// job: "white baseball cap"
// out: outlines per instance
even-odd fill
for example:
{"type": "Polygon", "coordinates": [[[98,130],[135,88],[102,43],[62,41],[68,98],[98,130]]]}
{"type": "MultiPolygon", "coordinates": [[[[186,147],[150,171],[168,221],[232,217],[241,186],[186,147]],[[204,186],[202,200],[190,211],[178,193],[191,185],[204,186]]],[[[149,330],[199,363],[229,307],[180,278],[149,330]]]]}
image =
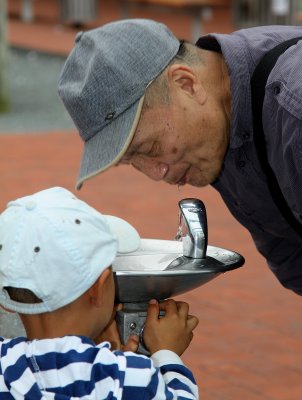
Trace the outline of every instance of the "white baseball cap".
{"type": "Polygon", "coordinates": [[[70,303],[79,297],[91,287],[104,270],[111,265],[118,252],[125,253],[136,251],[140,244],[140,237],[136,230],[127,222],[117,217],[103,215],[67,190],[59,187],[53,187],[8,203],[6,210],[0,215],[0,304],[10,310],[25,314],[35,314],[53,311],[70,303]],[[31,290],[42,302],[35,304],[26,304],[12,300],[7,292],[6,287],[22,288],[31,290]]]}

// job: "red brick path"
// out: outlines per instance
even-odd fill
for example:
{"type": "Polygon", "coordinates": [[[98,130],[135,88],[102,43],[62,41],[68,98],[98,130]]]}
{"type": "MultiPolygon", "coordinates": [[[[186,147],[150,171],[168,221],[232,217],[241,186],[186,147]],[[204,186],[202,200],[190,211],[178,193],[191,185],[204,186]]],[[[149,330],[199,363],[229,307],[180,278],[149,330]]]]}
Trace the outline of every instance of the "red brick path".
{"type": "MultiPolygon", "coordinates": [[[[302,303],[301,298],[282,288],[269,271],[260,255],[256,251],[248,233],[233,219],[214,190],[210,188],[199,190],[188,187],[179,189],[160,183],[154,183],[129,167],[118,167],[86,183],[78,195],[103,212],[121,216],[136,226],[142,237],[172,239],[176,233],[178,218],[177,202],[184,197],[200,197],[207,206],[210,244],[232,249],[244,255],[246,262],[243,268],[227,273],[206,285],[179,297],[190,303],[191,311],[200,318],[192,344],[183,357],[194,373],[200,387],[200,398],[206,400],[302,400],[302,303]]],[[[73,190],[78,169],[82,145],[76,132],[51,132],[40,134],[0,135],[1,210],[9,200],[56,184],[73,190]]],[[[47,41],[41,40],[40,45],[48,51],[52,48],[64,52],[71,46],[70,37],[75,33],[66,28],[60,30],[60,40],[56,40],[56,33],[50,34],[54,24],[38,21],[34,24],[24,25],[15,19],[10,22],[10,42],[37,46],[37,38],[47,37],[47,41]]],[[[111,3],[104,0],[103,10],[108,5],[107,12],[117,13],[111,3]]],[[[188,33],[188,22],[185,18],[184,24],[188,33]]],[[[17,4],[10,0],[12,7],[17,4]]],[[[219,31],[219,23],[214,30],[219,31]]]]}

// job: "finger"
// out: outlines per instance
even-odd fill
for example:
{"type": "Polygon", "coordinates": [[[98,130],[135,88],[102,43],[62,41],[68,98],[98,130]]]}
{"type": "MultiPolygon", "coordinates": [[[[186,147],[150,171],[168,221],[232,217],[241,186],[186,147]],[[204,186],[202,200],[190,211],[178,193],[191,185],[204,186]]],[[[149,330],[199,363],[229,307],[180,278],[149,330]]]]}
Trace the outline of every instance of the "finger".
{"type": "Polygon", "coordinates": [[[116,312],[122,310],[123,306],[123,304],[121,303],[117,303],[119,304],[115,304],[114,307],[114,308],[116,312]]]}
{"type": "Polygon", "coordinates": [[[164,301],[159,304],[160,310],[165,311],[165,314],[168,316],[172,314],[174,314],[178,312],[176,303],[173,299],[169,299],[164,301]]]}
{"type": "Polygon", "coordinates": [[[139,344],[139,336],[135,335],[131,335],[128,339],[126,344],[122,346],[122,350],[125,351],[127,351],[136,352],[138,348],[139,344]]]}
{"type": "Polygon", "coordinates": [[[159,306],[157,300],[153,299],[149,301],[147,311],[147,315],[146,322],[153,322],[156,320],[158,320],[159,310],[159,306]]]}
{"type": "Polygon", "coordinates": [[[197,326],[199,322],[198,318],[194,316],[189,315],[187,319],[187,325],[190,330],[194,330],[197,326]]]}
{"type": "Polygon", "coordinates": [[[111,345],[111,350],[121,350],[121,346],[122,348],[120,340],[111,340],[109,341],[111,345]]]}
{"type": "Polygon", "coordinates": [[[184,302],[177,302],[176,305],[177,303],[177,308],[180,315],[181,316],[185,318],[186,319],[187,319],[189,310],[189,306],[188,303],[184,302]]]}

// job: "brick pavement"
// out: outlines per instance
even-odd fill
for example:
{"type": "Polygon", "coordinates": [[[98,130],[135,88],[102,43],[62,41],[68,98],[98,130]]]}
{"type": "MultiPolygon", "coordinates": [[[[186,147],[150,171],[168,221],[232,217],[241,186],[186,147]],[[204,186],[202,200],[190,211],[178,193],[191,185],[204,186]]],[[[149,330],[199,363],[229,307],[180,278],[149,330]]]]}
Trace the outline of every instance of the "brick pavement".
{"type": "MultiPolygon", "coordinates": [[[[246,262],[244,267],[221,276],[204,286],[179,297],[190,303],[192,313],[198,315],[200,323],[196,330],[192,344],[183,357],[194,373],[200,387],[202,400],[302,400],[302,344],[301,301],[299,297],[282,288],[268,270],[263,259],[255,250],[248,233],[232,218],[215,191],[211,188],[199,189],[185,187],[180,189],[152,181],[128,167],[114,168],[86,183],[78,195],[93,206],[105,213],[118,215],[128,220],[138,229],[142,237],[172,239],[177,230],[177,201],[185,197],[199,197],[206,203],[208,215],[210,244],[235,250],[244,255],[246,262]]],[[[0,163],[1,187],[0,210],[10,199],[57,184],[73,191],[81,152],[81,142],[74,131],[37,134],[16,135],[6,134],[0,135],[0,163]]],[[[18,39],[18,24],[15,20],[10,26],[11,37],[18,39]]],[[[62,33],[60,47],[69,46],[69,36],[62,33]]],[[[19,34],[25,38],[27,29],[35,30],[35,26],[23,27],[19,34]]],[[[52,40],[54,36],[48,35],[48,42],[52,40]]],[[[44,29],[42,24],[37,29],[44,29]]]]}

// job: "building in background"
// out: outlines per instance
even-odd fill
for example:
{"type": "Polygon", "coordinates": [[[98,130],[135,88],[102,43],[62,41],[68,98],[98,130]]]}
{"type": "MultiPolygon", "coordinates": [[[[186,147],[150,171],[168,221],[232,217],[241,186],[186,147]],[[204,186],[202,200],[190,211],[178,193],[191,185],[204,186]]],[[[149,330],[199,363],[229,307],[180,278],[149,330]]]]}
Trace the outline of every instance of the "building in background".
{"type": "Polygon", "coordinates": [[[95,20],[98,12],[98,4],[97,0],[60,0],[61,20],[70,24],[77,28],[79,28],[83,25],[90,22],[95,20]]]}
{"type": "Polygon", "coordinates": [[[302,1],[300,0],[233,0],[234,23],[237,28],[241,28],[262,25],[274,25],[278,24],[285,25],[297,25],[301,24],[301,19],[302,1]]]}

